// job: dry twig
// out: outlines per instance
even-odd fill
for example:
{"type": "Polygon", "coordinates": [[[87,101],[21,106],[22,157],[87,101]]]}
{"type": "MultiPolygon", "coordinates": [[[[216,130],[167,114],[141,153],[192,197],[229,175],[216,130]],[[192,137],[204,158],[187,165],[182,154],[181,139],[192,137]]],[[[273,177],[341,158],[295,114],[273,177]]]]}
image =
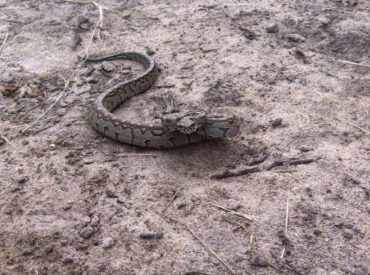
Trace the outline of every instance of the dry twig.
{"type": "Polygon", "coordinates": [[[289,211],[289,198],[287,198],[286,207],[286,211],[285,226],[285,234],[286,236],[288,231],[288,227],[289,211]]]}
{"type": "Polygon", "coordinates": [[[166,211],[169,206],[174,200],[177,196],[178,195],[178,191],[177,189],[175,193],[171,199],[164,208],[161,213],[164,213],[166,211]]]}
{"type": "Polygon", "coordinates": [[[350,122],[346,122],[349,124],[358,129],[362,131],[368,135],[370,134],[370,132],[354,124],[350,122]]]}
{"type": "Polygon", "coordinates": [[[217,258],[231,273],[232,274],[237,274],[233,269],[216,254],[201,238],[197,235],[195,233],[186,223],[178,219],[156,211],[157,213],[158,214],[176,222],[185,226],[190,233],[206,248],[210,251],[209,252],[217,258]]]}
{"type": "Polygon", "coordinates": [[[240,176],[258,172],[267,171],[279,166],[286,165],[291,166],[303,164],[307,164],[312,162],[316,160],[312,159],[306,159],[290,158],[292,159],[282,160],[276,160],[269,165],[267,166],[261,166],[263,165],[248,167],[248,168],[236,171],[231,171],[227,170],[224,172],[220,174],[215,174],[211,176],[211,179],[224,179],[224,178],[240,176]]]}

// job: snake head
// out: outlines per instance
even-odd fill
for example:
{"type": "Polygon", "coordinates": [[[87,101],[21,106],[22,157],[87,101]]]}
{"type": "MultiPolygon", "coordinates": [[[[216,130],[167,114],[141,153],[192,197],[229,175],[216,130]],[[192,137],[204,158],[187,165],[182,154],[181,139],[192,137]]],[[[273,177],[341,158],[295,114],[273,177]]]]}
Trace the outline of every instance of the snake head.
{"type": "Polygon", "coordinates": [[[205,117],[205,113],[201,111],[190,111],[192,112],[179,113],[175,113],[163,115],[161,119],[162,123],[162,125],[168,128],[169,130],[174,131],[178,131],[185,134],[189,134],[197,132],[199,128],[202,124],[204,121],[205,117]]]}

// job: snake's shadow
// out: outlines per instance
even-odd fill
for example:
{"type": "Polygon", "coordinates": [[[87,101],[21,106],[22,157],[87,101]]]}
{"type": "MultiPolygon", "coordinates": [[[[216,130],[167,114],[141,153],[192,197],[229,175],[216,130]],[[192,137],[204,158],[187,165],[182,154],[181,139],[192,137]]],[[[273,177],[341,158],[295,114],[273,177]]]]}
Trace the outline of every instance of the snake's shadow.
{"type": "Polygon", "coordinates": [[[172,170],[178,173],[184,173],[196,177],[200,176],[201,177],[212,174],[216,171],[224,169],[228,167],[230,168],[236,166],[240,163],[242,151],[239,144],[237,142],[221,140],[216,140],[214,141],[208,141],[179,148],[163,151],[163,156],[167,156],[165,163],[167,169],[172,170]]]}

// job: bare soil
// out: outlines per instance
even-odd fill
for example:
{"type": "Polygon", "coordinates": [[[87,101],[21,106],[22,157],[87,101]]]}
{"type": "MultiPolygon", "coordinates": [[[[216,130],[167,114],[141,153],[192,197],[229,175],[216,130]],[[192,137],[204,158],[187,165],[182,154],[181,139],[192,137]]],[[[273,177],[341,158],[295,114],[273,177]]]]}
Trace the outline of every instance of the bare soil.
{"type": "Polygon", "coordinates": [[[40,1],[0,0],[0,140],[0,274],[192,274],[369,274],[369,187],[369,140],[370,80],[369,67],[346,63],[342,60],[369,66],[370,32],[369,1],[335,0],[300,1],[282,0],[240,1],[235,0],[177,1],[98,1],[103,7],[103,28],[91,38],[99,13],[98,6],[61,1],[40,1]],[[241,120],[240,135],[228,140],[208,142],[173,150],[146,150],[115,142],[94,132],[86,121],[87,108],[99,93],[116,82],[131,78],[142,69],[137,64],[122,61],[105,64],[78,64],[88,46],[90,57],[125,51],[147,51],[159,65],[161,73],[154,87],[121,107],[119,114],[138,121],[151,119],[164,108],[163,97],[172,96],[181,108],[223,109],[235,113],[241,120]],[[253,221],[218,208],[215,204],[255,217],[253,221]],[[253,173],[238,175],[240,170],[260,167],[253,173]],[[212,249],[225,264],[207,249],[212,249]],[[298,164],[295,159],[309,161],[298,164]],[[62,88],[69,79],[67,90],[62,88]]]}

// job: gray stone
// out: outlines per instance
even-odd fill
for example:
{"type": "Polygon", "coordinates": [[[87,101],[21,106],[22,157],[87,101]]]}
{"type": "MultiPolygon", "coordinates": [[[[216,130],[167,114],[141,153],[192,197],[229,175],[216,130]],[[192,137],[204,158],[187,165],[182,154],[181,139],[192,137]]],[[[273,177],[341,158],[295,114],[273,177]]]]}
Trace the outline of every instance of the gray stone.
{"type": "Polygon", "coordinates": [[[55,112],[60,116],[64,116],[66,113],[66,109],[64,108],[60,108],[55,112]]]}
{"type": "Polygon", "coordinates": [[[102,69],[107,72],[110,72],[114,70],[115,68],[115,66],[111,63],[107,62],[103,62],[102,65],[102,69]]]}
{"type": "Polygon", "coordinates": [[[79,25],[79,27],[81,30],[85,30],[85,31],[89,29],[89,24],[87,23],[83,23],[79,25]]]}
{"type": "Polygon", "coordinates": [[[122,74],[125,75],[130,75],[131,74],[131,70],[127,69],[126,69],[122,71],[122,74]]]}
{"type": "Polygon", "coordinates": [[[299,149],[301,152],[306,152],[311,151],[314,149],[311,147],[306,145],[302,145],[299,149]]]}
{"type": "Polygon", "coordinates": [[[232,210],[235,211],[241,208],[241,204],[235,200],[233,199],[229,199],[226,201],[226,205],[225,205],[227,208],[232,210]]]}
{"type": "Polygon", "coordinates": [[[102,264],[98,266],[98,271],[101,272],[105,272],[106,270],[106,265],[104,264],[102,264]]]}
{"type": "Polygon", "coordinates": [[[95,227],[99,225],[99,217],[98,216],[94,216],[91,220],[91,226],[95,227]]]}
{"type": "Polygon", "coordinates": [[[298,34],[287,34],[286,37],[288,40],[295,42],[304,42],[306,40],[305,37],[302,36],[298,34]]]}
{"type": "Polygon", "coordinates": [[[89,224],[91,220],[90,217],[86,216],[82,219],[82,223],[84,226],[88,226],[86,225],[89,224]]]}
{"type": "Polygon", "coordinates": [[[89,226],[84,228],[80,231],[80,236],[86,239],[88,239],[94,232],[93,228],[89,226]]]}
{"type": "Polygon", "coordinates": [[[348,240],[352,239],[353,238],[353,234],[352,234],[351,230],[345,229],[343,233],[343,237],[348,240]]]}
{"type": "Polygon", "coordinates": [[[261,267],[266,267],[268,264],[266,260],[263,256],[259,255],[254,255],[256,256],[251,257],[250,262],[251,265],[261,267]]]}
{"type": "Polygon", "coordinates": [[[269,33],[278,33],[279,31],[279,25],[275,22],[271,22],[273,23],[269,23],[266,27],[266,32],[269,33]]]}
{"type": "Polygon", "coordinates": [[[107,249],[113,246],[114,244],[114,240],[110,237],[105,237],[107,238],[103,238],[102,241],[102,247],[105,249],[107,249]]]}
{"type": "Polygon", "coordinates": [[[82,86],[81,86],[77,88],[77,86],[74,90],[74,93],[77,95],[81,95],[87,93],[89,93],[90,92],[92,88],[91,89],[91,85],[87,84],[82,86]]]}
{"type": "Polygon", "coordinates": [[[67,254],[65,254],[64,256],[63,254],[62,263],[64,264],[68,264],[73,263],[73,257],[71,255],[67,254]]]}
{"type": "Polygon", "coordinates": [[[112,188],[108,188],[106,191],[106,193],[109,198],[116,198],[119,196],[116,194],[116,190],[112,188]]]}
{"type": "Polygon", "coordinates": [[[72,208],[73,204],[73,202],[69,202],[61,208],[65,211],[71,210],[70,209],[72,208]]]}

